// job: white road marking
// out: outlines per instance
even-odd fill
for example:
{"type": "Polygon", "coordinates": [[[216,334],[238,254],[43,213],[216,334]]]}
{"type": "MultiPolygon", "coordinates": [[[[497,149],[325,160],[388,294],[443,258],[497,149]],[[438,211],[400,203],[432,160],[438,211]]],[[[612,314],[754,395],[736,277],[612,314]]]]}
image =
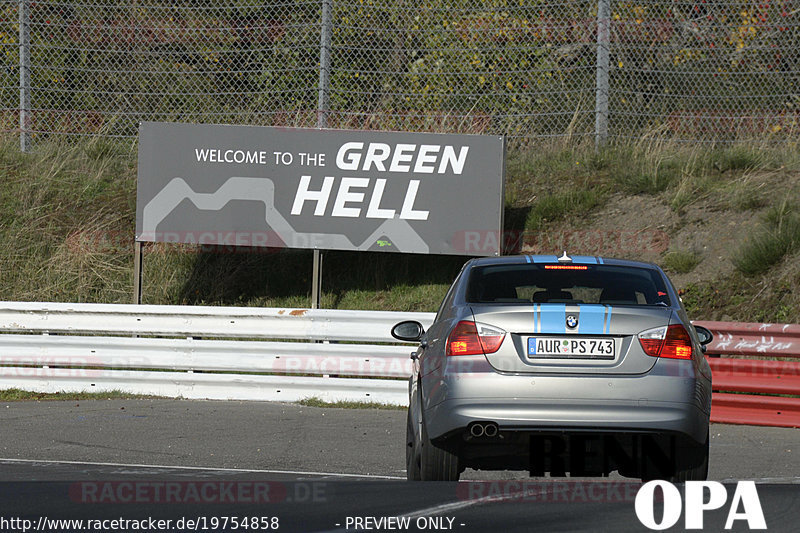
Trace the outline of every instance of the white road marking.
{"type": "Polygon", "coordinates": [[[800,484],[800,477],[792,477],[789,476],[785,477],[778,477],[756,478],[727,478],[719,481],[722,483],[728,483],[732,484],[741,481],[753,481],[758,484],[800,484]]]}
{"type": "Polygon", "coordinates": [[[507,495],[505,496],[488,496],[472,500],[467,500],[443,504],[407,513],[399,516],[413,519],[425,516],[432,516],[458,510],[476,505],[480,505],[486,503],[499,502],[512,498],[507,495]]]}
{"type": "Polygon", "coordinates": [[[0,458],[0,463],[5,462],[33,464],[39,463],[46,464],[81,465],[153,469],[169,469],[193,471],[247,473],[281,474],[290,475],[300,475],[334,477],[379,479],[392,480],[404,480],[406,477],[363,474],[358,474],[323,472],[291,471],[260,469],[245,469],[214,467],[202,467],[166,465],[133,464],[102,462],[91,462],[56,460],[40,460],[30,459],[0,458]]]}
{"type": "MultiPolygon", "coordinates": [[[[529,493],[526,489],[522,491],[501,495],[486,496],[479,498],[446,503],[398,515],[398,518],[408,518],[412,520],[418,518],[426,516],[436,516],[474,506],[490,503],[495,503],[527,497],[529,493]]],[[[325,531],[322,533],[339,533],[348,530],[341,527],[340,523],[336,525],[339,529],[325,531]]],[[[559,487],[554,487],[554,492],[559,492],[567,489],[559,487]]],[[[459,527],[465,524],[458,523],[459,527]]]]}
{"type": "MultiPolygon", "coordinates": [[[[518,492],[508,493],[504,495],[498,495],[486,496],[470,500],[451,502],[409,512],[398,516],[398,518],[408,518],[412,520],[418,518],[425,516],[436,516],[474,506],[490,503],[495,503],[528,497],[529,491],[523,490],[518,492]]],[[[800,484],[800,477],[773,477],[771,478],[758,478],[752,480],[757,483],[781,483],[800,484]]],[[[337,529],[324,531],[323,533],[340,533],[346,531],[339,522],[337,529]]],[[[552,493],[561,492],[568,489],[554,484],[552,493]]],[[[722,479],[721,483],[735,483],[743,479],[722,479]]],[[[532,494],[541,495],[541,486],[537,486],[532,494]]],[[[501,483],[505,481],[501,480],[497,481],[501,483]]]]}

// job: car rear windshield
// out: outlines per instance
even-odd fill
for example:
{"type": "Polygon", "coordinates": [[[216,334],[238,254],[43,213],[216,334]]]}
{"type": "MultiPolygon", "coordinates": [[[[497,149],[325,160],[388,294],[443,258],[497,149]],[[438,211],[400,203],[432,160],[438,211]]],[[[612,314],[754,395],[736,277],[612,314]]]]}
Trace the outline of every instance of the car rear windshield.
{"type": "Polygon", "coordinates": [[[664,279],[656,269],[628,266],[598,265],[531,264],[474,266],[470,271],[467,292],[467,302],[473,303],[546,303],[628,305],[671,305],[664,279]]]}

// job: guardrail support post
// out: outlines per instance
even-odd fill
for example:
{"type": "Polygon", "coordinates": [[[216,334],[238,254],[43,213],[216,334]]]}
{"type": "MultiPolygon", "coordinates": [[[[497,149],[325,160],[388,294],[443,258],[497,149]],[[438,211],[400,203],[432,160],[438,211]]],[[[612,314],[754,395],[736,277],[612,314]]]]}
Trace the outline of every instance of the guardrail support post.
{"type": "Polygon", "coordinates": [[[27,152],[30,147],[31,106],[30,93],[31,84],[30,79],[30,11],[29,0],[19,0],[18,8],[19,26],[19,66],[20,72],[19,76],[20,104],[19,116],[20,124],[20,148],[22,152],[27,152]]]}

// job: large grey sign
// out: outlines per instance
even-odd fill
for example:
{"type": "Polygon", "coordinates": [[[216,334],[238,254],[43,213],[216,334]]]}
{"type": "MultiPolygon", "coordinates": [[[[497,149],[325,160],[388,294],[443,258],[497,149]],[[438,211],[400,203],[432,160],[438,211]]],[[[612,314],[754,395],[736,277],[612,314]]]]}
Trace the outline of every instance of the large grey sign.
{"type": "Polygon", "coordinates": [[[143,123],[140,128],[136,234],[137,241],[194,243],[239,246],[280,247],[446,254],[499,255],[503,204],[504,138],[492,136],[303,129],[166,123],[143,123]]]}

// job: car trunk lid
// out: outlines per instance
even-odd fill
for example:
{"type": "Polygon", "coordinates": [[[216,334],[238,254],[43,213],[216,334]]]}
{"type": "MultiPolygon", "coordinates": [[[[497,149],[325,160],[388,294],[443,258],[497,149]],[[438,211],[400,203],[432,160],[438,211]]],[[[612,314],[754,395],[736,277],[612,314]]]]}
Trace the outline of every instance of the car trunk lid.
{"type": "Polygon", "coordinates": [[[636,334],[645,330],[670,324],[672,309],[663,306],[580,304],[541,303],[524,305],[471,305],[474,321],[503,329],[508,333],[499,350],[485,356],[495,370],[514,373],[642,374],[650,370],[658,359],[644,354],[636,334]]]}

